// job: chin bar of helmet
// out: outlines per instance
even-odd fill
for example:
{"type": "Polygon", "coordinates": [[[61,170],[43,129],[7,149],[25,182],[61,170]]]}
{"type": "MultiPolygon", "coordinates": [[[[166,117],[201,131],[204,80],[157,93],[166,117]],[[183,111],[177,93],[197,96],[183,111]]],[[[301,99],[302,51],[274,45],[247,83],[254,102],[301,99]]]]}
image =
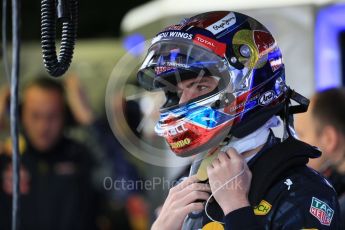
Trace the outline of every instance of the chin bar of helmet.
{"type": "Polygon", "coordinates": [[[50,75],[56,77],[63,75],[69,67],[73,56],[73,53],[76,37],[78,14],[78,0],[57,0],[57,3],[53,0],[41,0],[41,43],[44,63],[45,67],[50,75]],[[56,36],[56,18],[62,22],[62,34],[60,52],[57,58],[55,42],[56,36]]]}

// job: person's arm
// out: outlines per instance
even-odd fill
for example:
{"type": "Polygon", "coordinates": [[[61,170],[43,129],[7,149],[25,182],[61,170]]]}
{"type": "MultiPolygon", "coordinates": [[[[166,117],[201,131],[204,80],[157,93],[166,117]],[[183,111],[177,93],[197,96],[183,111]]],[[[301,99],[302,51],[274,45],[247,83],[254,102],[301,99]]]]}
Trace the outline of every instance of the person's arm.
{"type": "Polygon", "coordinates": [[[2,86],[4,87],[0,88],[0,129],[1,131],[4,127],[4,122],[5,118],[8,108],[8,104],[10,96],[10,91],[8,86],[2,86]]]}
{"type": "Polygon", "coordinates": [[[215,199],[223,210],[225,217],[225,229],[239,230],[242,229],[262,229],[256,221],[253,210],[248,201],[248,195],[251,182],[251,173],[244,159],[237,153],[235,149],[230,149],[225,153],[221,152],[218,156],[207,169],[208,170],[209,182],[215,199]],[[229,182],[232,178],[234,179],[230,182],[229,182]]]}
{"type": "Polygon", "coordinates": [[[90,103],[85,91],[77,75],[72,73],[66,78],[65,83],[67,99],[70,108],[75,120],[81,125],[91,125],[95,120],[94,112],[93,111],[90,103]]]}

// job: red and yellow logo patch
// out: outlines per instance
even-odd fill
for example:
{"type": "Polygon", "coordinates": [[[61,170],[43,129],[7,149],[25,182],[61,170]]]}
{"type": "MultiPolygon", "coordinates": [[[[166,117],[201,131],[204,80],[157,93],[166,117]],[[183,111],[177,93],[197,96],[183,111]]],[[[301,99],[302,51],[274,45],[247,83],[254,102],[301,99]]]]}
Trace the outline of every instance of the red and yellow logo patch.
{"type": "Polygon", "coordinates": [[[334,210],[326,203],[314,197],[312,197],[312,200],[310,208],[310,213],[319,220],[322,225],[330,226],[334,214],[334,210]]]}

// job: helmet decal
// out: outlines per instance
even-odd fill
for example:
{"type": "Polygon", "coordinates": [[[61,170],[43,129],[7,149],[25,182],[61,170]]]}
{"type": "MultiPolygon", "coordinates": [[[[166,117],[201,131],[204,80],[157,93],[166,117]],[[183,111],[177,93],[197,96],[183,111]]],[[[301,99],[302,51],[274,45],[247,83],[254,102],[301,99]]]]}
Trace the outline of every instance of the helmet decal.
{"type": "Polygon", "coordinates": [[[223,31],[234,25],[236,22],[236,17],[234,13],[232,12],[231,12],[225,16],[221,19],[211,25],[209,25],[206,29],[213,33],[214,34],[218,34],[223,31]]]}
{"type": "Polygon", "coordinates": [[[215,40],[207,37],[200,34],[197,34],[193,40],[194,43],[198,45],[202,46],[211,50],[218,55],[222,57],[223,56],[225,55],[226,48],[226,44],[224,43],[218,42],[215,40]]]}
{"type": "Polygon", "coordinates": [[[270,52],[275,45],[275,41],[271,34],[267,32],[263,31],[253,31],[254,36],[254,41],[259,52],[260,56],[261,56],[270,52]]]}
{"type": "Polygon", "coordinates": [[[255,68],[256,64],[259,59],[259,53],[256,45],[253,38],[253,31],[247,30],[240,30],[234,35],[233,42],[234,50],[235,54],[238,58],[239,61],[244,65],[251,69],[255,68]],[[250,55],[243,55],[245,54],[240,52],[242,47],[248,47],[248,51],[250,52],[250,55]]]}

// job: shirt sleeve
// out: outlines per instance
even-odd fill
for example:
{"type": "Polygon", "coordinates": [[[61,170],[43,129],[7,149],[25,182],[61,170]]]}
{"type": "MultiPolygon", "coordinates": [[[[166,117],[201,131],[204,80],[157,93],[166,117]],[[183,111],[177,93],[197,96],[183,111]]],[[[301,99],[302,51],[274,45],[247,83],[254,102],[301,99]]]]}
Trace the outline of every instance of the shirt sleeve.
{"type": "Polygon", "coordinates": [[[226,215],[224,219],[225,223],[225,230],[240,230],[244,229],[249,230],[256,230],[263,229],[263,227],[260,227],[256,220],[252,207],[248,206],[233,211],[226,215]]]}

